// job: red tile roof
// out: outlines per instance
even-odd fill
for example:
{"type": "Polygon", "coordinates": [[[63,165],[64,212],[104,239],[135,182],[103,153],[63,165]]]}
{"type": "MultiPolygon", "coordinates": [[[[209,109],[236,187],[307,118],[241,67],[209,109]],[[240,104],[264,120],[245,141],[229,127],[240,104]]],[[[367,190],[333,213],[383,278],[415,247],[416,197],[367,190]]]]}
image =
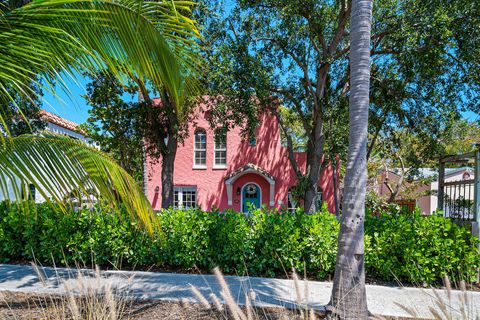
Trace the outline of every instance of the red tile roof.
{"type": "Polygon", "coordinates": [[[41,110],[40,115],[46,120],[51,123],[55,124],[64,128],[72,131],[79,132],[78,128],[78,124],[69,120],[63,118],[57,115],[52,113],[45,110],[41,110]]]}

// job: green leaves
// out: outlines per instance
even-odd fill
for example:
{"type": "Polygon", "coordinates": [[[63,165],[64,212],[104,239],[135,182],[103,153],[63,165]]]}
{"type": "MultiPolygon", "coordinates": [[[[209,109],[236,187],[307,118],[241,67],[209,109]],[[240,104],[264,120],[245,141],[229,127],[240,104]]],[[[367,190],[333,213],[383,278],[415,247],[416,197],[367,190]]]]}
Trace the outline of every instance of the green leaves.
{"type": "MultiPolygon", "coordinates": [[[[309,278],[326,279],[334,271],[339,225],[335,216],[325,211],[307,215],[300,210],[294,213],[255,210],[248,219],[242,213],[227,211],[223,213],[202,211],[197,209],[161,211],[156,218],[161,225],[161,231],[152,237],[143,229],[139,227],[123,208],[114,208],[104,205],[97,205],[93,209],[69,210],[64,214],[59,214],[60,207],[44,204],[32,205],[31,212],[24,209],[28,206],[3,202],[0,206],[0,262],[33,259],[31,250],[42,263],[50,263],[53,256],[56,264],[94,263],[119,267],[120,263],[137,268],[149,268],[153,265],[168,268],[190,269],[195,266],[208,272],[216,265],[229,274],[238,274],[282,276],[294,266],[301,273],[305,268],[309,278]]],[[[367,218],[365,226],[366,266],[368,278],[393,282],[398,280],[405,284],[440,284],[446,274],[453,280],[475,281],[480,259],[476,246],[478,242],[467,230],[442,217],[385,213],[377,217],[367,218]]]]}
{"type": "MultiPolygon", "coordinates": [[[[140,0],[35,0],[28,4],[11,10],[6,7],[0,11],[0,106],[17,103],[16,96],[35,97],[34,86],[40,86],[50,91],[56,79],[65,88],[65,78],[107,68],[117,78],[126,83],[128,79],[134,79],[141,88],[151,87],[160,92],[167,92],[170,107],[181,117],[186,99],[197,90],[196,74],[200,71],[200,61],[196,42],[199,36],[194,21],[190,18],[193,2],[180,0],[144,1],[140,0]],[[46,81],[44,87],[38,79],[46,81]]],[[[107,156],[82,144],[56,136],[33,137],[25,136],[8,141],[3,140],[11,134],[6,129],[0,132],[1,149],[0,160],[2,193],[19,199],[22,193],[19,188],[7,191],[8,180],[20,179],[34,184],[43,196],[62,203],[73,192],[83,195],[93,193],[112,204],[119,200],[126,206],[129,213],[137,215],[152,230],[151,208],[144,196],[126,172],[107,156]]],[[[5,121],[9,115],[4,108],[0,108],[0,122],[3,128],[8,128],[5,121]]]]}
{"type": "Polygon", "coordinates": [[[87,122],[81,126],[88,137],[95,141],[100,145],[101,149],[113,157],[119,164],[123,168],[137,181],[141,183],[143,179],[144,162],[144,141],[145,135],[141,135],[141,127],[145,125],[146,121],[141,121],[139,114],[149,107],[144,103],[138,102],[127,102],[121,97],[125,94],[130,93],[133,99],[133,94],[137,92],[135,86],[126,87],[121,84],[108,72],[101,72],[91,76],[91,81],[87,85],[87,95],[84,97],[90,107],[87,122]]]}
{"type": "MultiPolygon", "coordinates": [[[[197,86],[196,82],[185,81],[185,77],[191,77],[199,71],[196,41],[199,35],[194,23],[188,16],[193,3],[188,1],[174,1],[110,0],[95,1],[91,0],[36,0],[31,3],[11,11],[0,12],[0,103],[12,101],[12,96],[6,89],[8,84],[14,90],[27,96],[31,91],[28,85],[40,73],[49,85],[61,73],[71,78],[75,71],[81,74],[88,70],[93,71],[107,67],[120,79],[132,78],[145,85],[149,80],[155,89],[166,88],[176,108],[181,106],[185,98],[185,92],[193,92],[197,86]]],[[[0,121],[4,114],[0,109],[0,121]]],[[[60,77],[60,85],[65,84],[60,77]]]]}
{"type": "Polygon", "coordinates": [[[145,225],[149,231],[153,231],[155,222],[152,208],[134,180],[119,166],[109,157],[103,153],[87,146],[83,143],[64,136],[50,134],[41,136],[24,135],[11,140],[0,146],[0,195],[4,198],[17,200],[22,198],[22,193],[25,183],[32,183],[41,195],[50,202],[55,201],[65,212],[68,200],[72,198],[94,198],[100,201],[106,201],[113,206],[121,202],[130,214],[138,217],[145,225]],[[15,180],[17,183],[8,183],[15,180]]]}
{"type": "Polygon", "coordinates": [[[374,275],[380,279],[389,280],[393,277],[399,281],[420,285],[424,284],[441,283],[442,277],[447,276],[455,281],[462,280],[469,282],[476,281],[477,269],[480,265],[480,258],[477,247],[478,241],[468,230],[455,224],[450,220],[440,216],[431,215],[423,217],[418,214],[410,215],[384,213],[377,217],[372,217],[366,220],[365,232],[370,235],[369,240],[370,245],[366,249],[366,266],[367,274],[374,275]]]}

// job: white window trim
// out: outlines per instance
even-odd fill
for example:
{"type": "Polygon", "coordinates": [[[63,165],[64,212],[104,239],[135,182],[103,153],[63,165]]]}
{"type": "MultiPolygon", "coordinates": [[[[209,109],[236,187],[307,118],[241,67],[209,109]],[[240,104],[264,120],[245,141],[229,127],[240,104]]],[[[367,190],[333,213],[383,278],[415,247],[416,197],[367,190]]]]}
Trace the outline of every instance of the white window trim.
{"type": "Polygon", "coordinates": [[[200,129],[196,131],[195,131],[193,140],[193,169],[207,169],[207,163],[203,164],[196,164],[196,151],[205,151],[205,162],[207,162],[207,134],[205,130],[204,129],[200,129]],[[201,132],[205,135],[205,149],[197,149],[196,144],[196,135],[201,132]]]}
{"type": "Polygon", "coordinates": [[[186,207],[183,206],[183,192],[188,191],[194,191],[195,193],[195,206],[197,209],[198,205],[198,192],[196,187],[190,186],[188,187],[174,187],[174,194],[177,190],[178,194],[178,206],[175,206],[175,200],[174,203],[174,208],[178,209],[182,209],[186,207]]]}
{"type": "Polygon", "coordinates": [[[227,145],[228,147],[227,140],[227,135],[225,132],[225,148],[217,148],[216,138],[215,140],[214,138],[214,157],[213,168],[216,169],[224,169],[228,167],[228,154],[227,145]],[[216,155],[216,151],[225,151],[225,164],[217,164],[216,161],[217,159],[216,155]]]}
{"type": "Polygon", "coordinates": [[[287,197],[287,211],[291,212],[295,212],[298,207],[298,203],[297,202],[294,198],[292,192],[289,191],[287,197]],[[290,203],[292,206],[291,208],[289,205],[290,203]]]}

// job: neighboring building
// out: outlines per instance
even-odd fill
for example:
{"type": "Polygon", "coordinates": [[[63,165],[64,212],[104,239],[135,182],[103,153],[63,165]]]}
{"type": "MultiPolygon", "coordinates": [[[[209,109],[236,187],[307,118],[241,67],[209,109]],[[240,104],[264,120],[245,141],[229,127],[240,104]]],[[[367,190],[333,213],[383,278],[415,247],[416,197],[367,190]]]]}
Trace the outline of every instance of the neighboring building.
{"type": "Polygon", "coordinates": [[[52,113],[45,110],[41,110],[40,114],[43,119],[47,122],[47,127],[46,125],[45,131],[49,131],[54,133],[68,136],[74,139],[80,140],[86,143],[91,146],[98,148],[98,146],[93,140],[86,137],[82,131],[78,129],[78,124],[69,120],[63,118],[57,115],[52,113]]]}
{"type": "MultiPolygon", "coordinates": [[[[190,123],[188,130],[189,134],[184,143],[179,145],[176,156],[174,172],[174,207],[197,207],[209,211],[216,207],[222,211],[229,208],[239,211],[247,212],[250,206],[258,207],[262,205],[271,208],[293,208],[295,204],[288,190],[298,182],[288,156],[287,150],[281,143],[279,124],[275,117],[267,113],[261,115],[259,126],[255,129],[255,138],[250,141],[241,137],[240,127],[227,131],[226,136],[215,136],[215,130],[211,129],[208,120],[208,111],[197,111],[198,118],[195,123],[190,123]]],[[[147,170],[146,193],[154,209],[161,209],[161,162],[147,157],[146,170],[147,170]]],[[[322,201],[327,202],[330,212],[334,210],[333,166],[324,165],[318,183],[322,201]]],[[[300,167],[304,172],[306,165],[306,152],[296,152],[295,157],[300,167]]],[[[204,105],[199,110],[208,109],[204,105]]]]}
{"type": "MultiPolygon", "coordinates": [[[[51,132],[68,136],[74,139],[80,140],[91,146],[98,148],[97,144],[92,140],[86,137],[85,136],[82,131],[78,129],[78,124],[75,123],[50,112],[41,109],[40,115],[47,123],[45,130],[47,132],[51,132]]],[[[26,189],[29,193],[29,197],[37,202],[44,202],[45,198],[38,192],[36,190],[34,185],[30,183],[26,189]]],[[[12,187],[9,187],[10,198],[13,199],[13,191],[12,187]]],[[[0,191],[0,201],[5,199],[4,195],[0,191]]],[[[20,183],[20,179],[15,182],[19,185],[20,183]]]]}
{"type": "MultiPolygon", "coordinates": [[[[431,178],[433,181],[422,184],[419,183],[412,195],[416,195],[413,199],[403,199],[401,193],[398,199],[398,203],[407,203],[407,201],[411,201],[420,208],[422,214],[431,214],[437,210],[438,206],[438,199],[437,195],[438,191],[438,171],[435,169],[425,168],[421,168],[419,175],[423,178],[431,178]]],[[[467,167],[460,168],[445,168],[445,183],[456,181],[466,181],[474,179],[474,169],[467,167]]],[[[460,195],[460,191],[446,187],[445,192],[445,197],[456,198],[460,196],[464,199],[474,201],[473,187],[461,188],[462,194],[460,195]]],[[[388,199],[390,192],[384,183],[385,174],[384,170],[377,179],[378,183],[376,185],[374,190],[380,195],[388,199]]],[[[399,175],[389,170],[388,175],[389,180],[395,183],[399,180],[399,175]]],[[[445,209],[447,217],[449,215],[448,210],[448,206],[445,209]]]]}

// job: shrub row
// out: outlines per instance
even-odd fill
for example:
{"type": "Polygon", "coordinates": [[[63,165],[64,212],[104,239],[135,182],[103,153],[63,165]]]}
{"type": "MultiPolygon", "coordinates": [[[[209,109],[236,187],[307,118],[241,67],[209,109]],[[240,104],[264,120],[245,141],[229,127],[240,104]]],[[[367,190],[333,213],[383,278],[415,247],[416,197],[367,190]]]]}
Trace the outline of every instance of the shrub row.
{"type": "MultiPolygon", "coordinates": [[[[243,214],[231,211],[222,213],[197,210],[166,210],[157,214],[162,230],[152,238],[122,210],[118,212],[110,208],[98,208],[91,210],[68,211],[62,214],[47,204],[30,205],[31,210],[5,202],[0,204],[0,262],[38,260],[43,263],[69,265],[79,264],[139,268],[151,267],[191,269],[196,266],[206,272],[216,265],[229,274],[245,274],[263,276],[280,276],[293,267],[299,270],[305,270],[314,279],[325,279],[333,274],[337,249],[338,221],[325,209],[311,216],[299,210],[295,213],[255,210],[247,220],[243,214]]],[[[366,271],[369,278],[388,281],[398,280],[404,283],[431,284],[439,282],[443,276],[448,275],[452,278],[474,281],[480,264],[480,257],[476,248],[478,240],[463,228],[442,217],[436,216],[422,217],[418,214],[383,213],[374,217],[367,217],[365,226],[366,238],[366,271]]]]}

